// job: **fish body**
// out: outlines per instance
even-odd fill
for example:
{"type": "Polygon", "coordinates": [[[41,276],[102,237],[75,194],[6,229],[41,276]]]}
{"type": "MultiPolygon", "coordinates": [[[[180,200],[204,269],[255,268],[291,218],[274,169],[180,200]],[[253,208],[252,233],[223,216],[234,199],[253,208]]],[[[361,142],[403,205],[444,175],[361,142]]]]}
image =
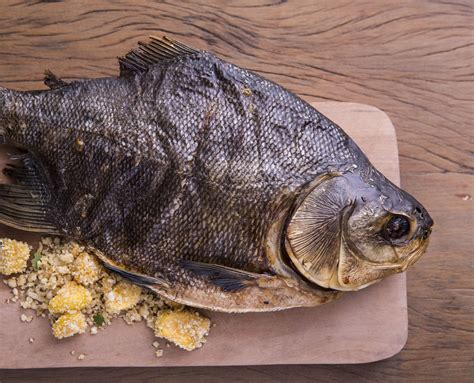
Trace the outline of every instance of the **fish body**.
{"type": "Polygon", "coordinates": [[[207,52],[198,51],[165,38],[153,40],[121,58],[121,76],[67,83],[48,73],[47,82],[51,90],[30,92],[0,91],[0,127],[5,141],[26,151],[5,172],[16,180],[16,185],[0,185],[0,222],[25,230],[54,233],[80,241],[98,250],[105,265],[133,281],[177,302],[222,311],[265,311],[322,304],[340,296],[342,290],[358,289],[394,272],[401,271],[420,256],[426,247],[432,221],[425,209],[412,197],[392,184],[374,168],[353,141],[335,124],[294,94],[256,74],[226,62],[207,52]],[[410,239],[401,245],[372,231],[363,234],[371,239],[358,245],[358,233],[377,224],[353,218],[367,216],[369,210],[379,226],[377,233],[394,233],[392,218],[400,216],[397,231],[409,220],[410,239]],[[396,246],[407,247],[406,254],[397,254],[396,246]]]}

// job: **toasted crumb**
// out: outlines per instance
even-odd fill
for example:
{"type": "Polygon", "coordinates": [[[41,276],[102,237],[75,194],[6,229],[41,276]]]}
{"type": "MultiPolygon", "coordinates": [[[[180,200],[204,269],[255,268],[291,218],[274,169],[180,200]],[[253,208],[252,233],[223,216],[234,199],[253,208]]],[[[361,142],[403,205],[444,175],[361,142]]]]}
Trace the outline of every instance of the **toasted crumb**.
{"type": "Polygon", "coordinates": [[[167,310],[160,312],[155,323],[155,336],[162,337],[172,342],[178,346],[186,350],[191,351],[202,346],[205,341],[205,337],[208,333],[210,328],[210,319],[203,317],[198,313],[190,310],[167,310]]]}
{"type": "Polygon", "coordinates": [[[31,322],[33,319],[33,317],[28,315],[22,314],[21,313],[20,320],[23,322],[31,322]]]}
{"type": "Polygon", "coordinates": [[[84,287],[74,282],[70,281],[65,284],[50,301],[48,307],[49,311],[53,314],[60,314],[64,313],[69,312],[69,313],[84,309],[92,302],[92,297],[89,291],[84,287]]]}
{"type": "Polygon", "coordinates": [[[161,349],[159,349],[155,351],[155,354],[157,358],[159,358],[163,356],[163,350],[161,349]]]}
{"type": "Polygon", "coordinates": [[[73,276],[75,281],[85,286],[91,285],[97,281],[100,276],[101,266],[94,257],[89,254],[85,252],[81,252],[74,261],[71,267],[72,272],[71,273],[73,276]]]}
{"type": "Polygon", "coordinates": [[[84,360],[85,358],[85,354],[81,354],[76,358],[79,360],[84,360]]]}
{"type": "Polygon", "coordinates": [[[30,247],[26,243],[6,238],[0,239],[0,274],[9,275],[17,273],[22,272],[26,269],[28,260],[30,256],[30,247]]]}
{"type": "Polygon", "coordinates": [[[133,307],[137,304],[140,299],[141,292],[141,288],[128,282],[122,281],[117,284],[110,292],[105,295],[105,304],[107,312],[114,314],[115,313],[119,313],[120,311],[129,309],[133,307]]]}
{"type": "MultiPolygon", "coordinates": [[[[35,310],[37,316],[45,317],[50,321],[54,336],[60,339],[87,332],[90,336],[97,334],[99,329],[110,325],[114,318],[121,317],[128,325],[143,320],[154,332],[162,331],[174,342],[189,350],[200,347],[204,341],[203,333],[207,333],[206,326],[206,319],[190,310],[183,310],[184,314],[170,314],[181,311],[184,306],[165,299],[149,291],[127,282],[118,275],[107,270],[98,262],[94,249],[87,249],[74,242],[62,242],[59,238],[43,237],[30,263],[26,261],[26,270],[2,280],[11,290],[12,296],[4,300],[8,303],[18,302],[22,308],[35,310]],[[167,322],[170,327],[175,326],[175,333],[165,326],[167,322]],[[195,322],[195,330],[191,324],[195,322]],[[204,324],[204,330],[199,324],[204,324]]],[[[9,240],[0,240],[0,267],[5,264],[5,250],[10,246],[11,254],[18,252],[15,246],[20,242],[9,240]]],[[[30,248],[25,243],[20,247],[24,257],[29,258],[30,248]]],[[[20,317],[21,322],[32,322],[33,316],[23,313],[20,317]]],[[[154,341],[153,347],[159,357],[163,352],[158,341],[154,341]]],[[[78,354],[72,349],[71,355],[78,354]]],[[[165,347],[171,347],[168,342],[165,347]]]]}
{"type": "Polygon", "coordinates": [[[52,327],[53,335],[58,339],[74,336],[73,335],[84,333],[87,327],[86,319],[83,313],[77,312],[75,313],[68,313],[63,315],[54,323],[52,327]]]}
{"type": "Polygon", "coordinates": [[[35,339],[32,337],[29,338],[29,343],[34,343],[35,339]]]}

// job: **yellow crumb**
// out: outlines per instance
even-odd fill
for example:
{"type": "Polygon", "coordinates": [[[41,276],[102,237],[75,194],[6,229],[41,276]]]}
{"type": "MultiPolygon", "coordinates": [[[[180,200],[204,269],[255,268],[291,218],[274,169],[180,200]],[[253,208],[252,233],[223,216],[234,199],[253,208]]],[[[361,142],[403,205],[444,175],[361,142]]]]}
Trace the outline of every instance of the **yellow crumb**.
{"type": "MultiPolygon", "coordinates": [[[[128,324],[142,321],[159,336],[163,337],[187,350],[192,350],[201,346],[210,326],[209,320],[179,304],[164,299],[158,295],[130,283],[102,266],[93,250],[86,250],[83,245],[51,237],[43,237],[39,243],[33,260],[29,263],[30,249],[28,245],[11,239],[0,239],[0,273],[14,274],[2,280],[11,290],[12,295],[5,302],[18,302],[22,309],[33,309],[38,317],[47,318],[51,323],[55,338],[65,338],[77,334],[87,333],[94,336],[103,328],[111,324],[114,318],[121,318],[128,324]]],[[[163,348],[170,347],[168,342],[162,348],[157,341],[153,341],[153,349],[158,358],[163,354],[163,348]]],[[[26,325],[34,319],[24,311],[18,319],[26,325]]],[[[71,351],[71,355],[79,355],[81,360],[86,357],[79,352],[71,351]]],[[[35,342],[34,338],[28,338],[29,343],[35,342]]]]}
{"type": "Polygon", "coordinates": [[[101,267],[95,258],[94,258],[86,252],[82,252],[77,256],[72,265],[71,269],[71,273],[75,281],[81,284],[86,286],[91,285],[97,281],[100,277],[101,267]]]}
{"type": "Polygon", "coordinates": [[[0,240],[0,274],[9,275],[21,272],[25,270],[27,266],[27,262],[30,256],[30,247],[26,243],[10,239],[4,238],[0,240]]]}
{"type": "Polygon", "coordinates": [[[84,315],[80,311],[75,313],[68,313],[61,316],[59,318],[52,326],[53,335],[58,339],[70,337],[76,334],[80,334],[84,333],[87,327],[86,319],[84,315]]]}
{"type": "Polygon", "coordinates": [[[142,290],[137,286],[124,281],[122,281],[113,287],[111,291],[105,294],[105,305],[107,312],[113,314],[118,313],[123,310],[127,310],[135,306],[139,302],[142,290]]]}
{"type": "Polygon", "coordinates": [[[50,301],[48,307],[49,311],[53,314],[60,314],[68,312],[72,312],[81,310],[87,307],[92,301],[92,297],[89,291],[84,287],[72,281],[69,281],[64,285],[50,301]]]}
{"type": "Polygon", "coordinates": [[[208,333],[210,328],[210,320],[193,311],[187,310],[164,310],[159,313],[155,325],[155,336],[162,337],[174,343],[178,346],[188,351],[191,351],[202,346],[205,341],[205,337],[208,333]]]}

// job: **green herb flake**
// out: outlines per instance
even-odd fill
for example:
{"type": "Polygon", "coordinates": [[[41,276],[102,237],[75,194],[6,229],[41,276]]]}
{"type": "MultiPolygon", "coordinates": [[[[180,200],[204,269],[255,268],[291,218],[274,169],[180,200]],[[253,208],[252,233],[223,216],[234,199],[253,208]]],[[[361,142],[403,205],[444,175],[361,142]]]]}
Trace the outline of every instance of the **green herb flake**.
{"type": "Polygon", "coordinates": [[[94,323],[98,326],[102,326],[104,324],[105,320],[102,314],[98,313],[94,315],[93,318],[94,323]]]}
{"type": "Polygon", "coordinates": [[[39,265],[38,263],[40,262],[42,255],[41,253],[37,252],[35,252],[32,261],[32,266],[35,271],[37,271],[39,269],[39,265]]]}

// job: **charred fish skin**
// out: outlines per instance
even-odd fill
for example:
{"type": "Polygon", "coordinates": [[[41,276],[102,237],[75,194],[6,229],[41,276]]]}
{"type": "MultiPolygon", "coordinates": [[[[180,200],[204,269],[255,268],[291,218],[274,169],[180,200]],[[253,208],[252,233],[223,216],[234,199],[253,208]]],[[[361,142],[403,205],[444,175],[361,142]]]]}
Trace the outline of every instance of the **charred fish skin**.
{"type": "MultiPolygon", "coordinates": [[[[53,90],[30,92],[2,91],[1,129],[7,142],[28,150],[23,164],[29,175],[28,182],[14,169],[9,173],[27,188],[36,190],[35,210],[16,225],[26,229],[46,227],[97,248],[103,255],[104,262],[135,281],[179,302],[222,311],[263,311],[320,304],[338,297],[340,292],[321,289],[303,279],[291,262],[284,261],[281,247],[289,216],[296,210],[294,204],[313,181],[327,174],[357,173],[360,178],[383,180],[354,143],[340,128],[292,93],[257,75],[208,54],[162,40],[158,47],[169,49],[150,66],[140,59],[150,58],[142,53],[124,57],[121,77],[79,81],[68,84],[50,76],[53,90]],[[279,217],[283,217],[276,230],[272,251],[269,250],[269,234],[279,217]]],[[[9,225],[19,203],[24,203],[25,193],[3,188],[0,194],[11,205],[0,220],[9,225]]],[[[382,189],[399,190],[384,182],[372,186],[382,189]]]]}
{"type": "MultiPolygon", "coordinates": [[[[57,191],[52,205],[62,208],[55,217],[66,220],[56,224],[73,237],[78,230],[85,241],[92,241],[100,249],[110,249],[111,254],[134,253],[136,246],[153,245],[161,258],[169,254],[171,263],[177,254],[200,254],[196,260],[224,261],[224,265],[259,271],[267,267],[263,254],[259,254],[258,246],[264,242],[268,224],[272,222],[274,203],[279,201],[281,192],[290,194],[328,168],[331,163],[350,156],[345,143],[346,137],[310,107],[283,89],[222,61],[206,53],[184,57],[163,68],[157,66],[140,78],[94,80],[81,82],[59,90],[21,96],[17,119],[26,125],[26,130],[18,130],[10,137],[14,144],[28,148],[46,168],[53,183],[50,189],[57,191]],[[254,95],[250,97],[243,96],[244,88],[251,89],[254,95]],[[81,152],[76,149],[77,139],[85,143],[81,152]],[[320,145],[314,138],[317,134],[326,145],[320,145]],[[183,235],[189,236],[185,242],[181,239],[183,235]]],[[[150,254],[147,259],[156,258],[150,254]]]]}

